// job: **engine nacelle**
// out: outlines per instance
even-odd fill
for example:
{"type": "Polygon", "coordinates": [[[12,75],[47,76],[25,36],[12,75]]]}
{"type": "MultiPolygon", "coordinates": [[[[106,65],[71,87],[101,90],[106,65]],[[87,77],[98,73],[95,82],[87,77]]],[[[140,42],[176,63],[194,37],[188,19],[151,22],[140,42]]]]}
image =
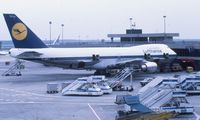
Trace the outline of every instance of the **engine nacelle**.
{"type": "Polygon", "coordinates": [[[158,67],[156,63],[154,62],[146,62],[142,64],[141,67],[141,68],[143,72],[148,72],[152,73],[157,71],[157,67],[158,67]]]}

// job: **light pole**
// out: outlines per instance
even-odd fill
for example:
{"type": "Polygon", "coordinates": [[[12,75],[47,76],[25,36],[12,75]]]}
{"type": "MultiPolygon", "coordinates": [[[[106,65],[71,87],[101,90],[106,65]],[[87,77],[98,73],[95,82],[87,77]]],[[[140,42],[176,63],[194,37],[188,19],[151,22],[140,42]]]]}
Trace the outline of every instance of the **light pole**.
{"type": "Polygon", "coordinates": [[[133,18],[129,18],[130,22],[130,28],[132,31],[133,27],[133,23],[132,22],[133,18]]]}
{"type": "Polygon", "coordinates": [[[61,24],[62,32],[62,44],[64,40],[64,38],[63,40],[64,32],[64,24],[61,24]]]}
{"type": "Polygon", "coordinates": [[[166,38],[166,16],[163,16],[164,22],[164,41],[166,38]]]}
{"type": "MultiPolygon", "coordinates": [[[[134,34],[134,27],[136,26],[134,22],[134,25],[132,21],[133,19],[134,18],[129,18],[130,22],[130,33],[133,34],[134,34]]],[[[131,42],[133,42],[133,37],[131,37],[131,42]]]]}
{"type": "Polygon", "coordinates": [[[49,21],[49,30],[50,34],[49,32],[50,37],[49,35],[50,39],[49,37],[50,43],[51,46],[51,27],[52,21],[49,21]]]}
{"type": "MultiPolygon", "coordinates": [[[[131,35],[133,33],[132,22],[132,18],[129,18],[130,22],[130,29],[131,35]]],[[[132,37],[130,38],[131,42],[133,42],[132,37]]]]}

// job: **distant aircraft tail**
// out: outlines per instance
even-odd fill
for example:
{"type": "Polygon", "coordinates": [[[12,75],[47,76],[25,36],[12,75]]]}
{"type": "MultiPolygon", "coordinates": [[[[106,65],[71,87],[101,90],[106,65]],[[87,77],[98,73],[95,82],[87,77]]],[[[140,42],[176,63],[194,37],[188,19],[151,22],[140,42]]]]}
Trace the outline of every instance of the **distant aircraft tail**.
{"type": "Polygon", "coordinates": [[[15,14],[3,14],[8,28],[14,44],[15,48],[47,48],[47,47],[42,40],[33,33],[15,14]]]}

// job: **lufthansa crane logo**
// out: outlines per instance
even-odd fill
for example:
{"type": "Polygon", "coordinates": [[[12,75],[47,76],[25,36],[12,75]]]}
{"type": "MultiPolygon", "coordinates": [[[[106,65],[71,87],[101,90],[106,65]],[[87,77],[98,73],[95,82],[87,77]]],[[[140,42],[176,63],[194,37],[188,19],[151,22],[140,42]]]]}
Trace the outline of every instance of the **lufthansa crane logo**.
{"type": "Polygon", "coordinates": [[[16,23],[12,28],[12,35],[15,39],[20,41],[25,39],[27,36],[27,32],[28,34],[26,26],[22,23],[16,23]]]}

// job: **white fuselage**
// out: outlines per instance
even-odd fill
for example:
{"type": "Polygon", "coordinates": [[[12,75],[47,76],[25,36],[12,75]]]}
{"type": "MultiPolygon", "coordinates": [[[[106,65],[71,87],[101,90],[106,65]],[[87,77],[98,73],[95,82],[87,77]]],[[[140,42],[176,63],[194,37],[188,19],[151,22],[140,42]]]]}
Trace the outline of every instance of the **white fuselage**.
{"type": "MultiPolygon", "coordinates": [[[[105,65],[105,66],[110,64],[115,65],[115,63],[129,60],[129,61],[140,58],[144,58],[144,54],[148,54],[152,56],[153,57],[158,57],[158,58],[163,56],[163,54],[167,54],[170,56],[176,56],[176,53],[167,46],[162,44],[150,44],[146,45],[142,45],[129,47],[101,47],[95,48],[97,47],[91,48],[48,48],[30,49],[14,48],[10,50],[10,55],[17,58],[22,59],[38,62],[42,60],[48,62],[48,59],[52,61],[48,63],[51,64],[57,64],[72,63],[83,62],[90,63],[87,65],[93,66],[96,64],[100,64],[99,66],[97,65],[96,67],[102,66],[101,64],[105,65]],[[95,56],[98,56],[99,61],[98,62],[94,62],[91,58],[95,56]],[[39,55],[28,55],[32,52],[35,52],[41,54],[39,55]],[[24,56],[19,56],[23,54],[24,53],[28,53],[24,56]]],[[[39,63],[43,63],[45,62],[41,62],[39,63]]]]}

